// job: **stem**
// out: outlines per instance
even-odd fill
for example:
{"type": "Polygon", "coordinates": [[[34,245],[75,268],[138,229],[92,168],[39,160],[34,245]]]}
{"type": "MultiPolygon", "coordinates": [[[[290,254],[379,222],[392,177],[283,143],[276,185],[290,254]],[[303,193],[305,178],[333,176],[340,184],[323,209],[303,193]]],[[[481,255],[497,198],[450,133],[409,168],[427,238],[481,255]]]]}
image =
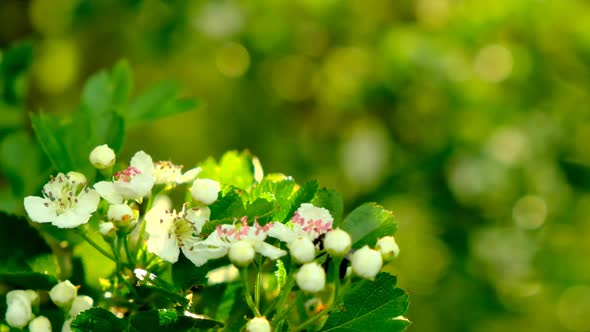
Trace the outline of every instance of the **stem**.
{"type": "Polygon", "coordinates": [[[131,265],[135,266],[135,259],[131,253],[131,252],[129,248],[128,237],[128,235],[127,235],[123,237],[122,240],[124,247],[125,252],[128,260],[131,265]]]}
{"type": "Polygon", "coordinates": [[[260,254],[257,259],[257,268],[258,266],[256,277],[254,292],[254,300],[256,308],[260,308],[260,301],[261,285],[262,265],[262,257],[260,254]]]}
{"type": "Polygon", "coordinates": [[[335,274],[335,278],[334,287],[335,288],[333,297],[332,301],[328,307],[312,316],[306,321],[297,326],[290,331],[295,332],[303,330],[305,328],[331,312],[339,303],[340,279],[338,273],[340,264],[342,260],[341,258],[336,258],[331,261],[332,274],[335,274]]]}
{"type": "Polygon", "coordinates": [[[256,316],[259,317],[261,316],[260,312],[258,308],[255,304],[252,298],[252,296],[249,289],[248,276],[248,272],[247,267],[243,268],[240,268],[240,276],[244,285],[244,289],[246,301],[249,307],[256,316]]]}
{"type": "Polygon", "coordinates": [[[293,272],[288,275],[287,280],[283,288],[277,297],[264,312],[264,316],[268,316],[276,307],[281,307],[284,303],[284,302],[290,293],[291,290],[295,283],[295,277],[293,272]]]}
{"type": "Polygon", "coordinates": [[[91,239],[82,231],[78,230],[75,230],[79,236],[80,235],[87,242],[104,256],[117,263],[117,259],[110,254],[91,239]]]}
{"type": "Polygon", "coordinates": [[[145,215],[151,208],[153,204],[156,194],[151,194],[149,198],[147,203],[146,208],[144,211],[144,216],[140,222],[141,222],[140,228],[136,244],[136,249],[135,258],[137,258],[139,252],[143,247],[143,241],[145,236],[146,228],[146,224],[145,215]]]}

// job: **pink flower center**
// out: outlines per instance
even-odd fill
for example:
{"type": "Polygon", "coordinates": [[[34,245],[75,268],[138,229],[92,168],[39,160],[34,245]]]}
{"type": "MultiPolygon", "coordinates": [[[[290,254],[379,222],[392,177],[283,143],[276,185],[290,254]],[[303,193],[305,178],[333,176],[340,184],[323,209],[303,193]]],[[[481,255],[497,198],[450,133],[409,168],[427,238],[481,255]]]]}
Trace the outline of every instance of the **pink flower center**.
{"type": "Polygon", "coordinates": [[[293,223],[301,226],[301,227],[305,232],[314,236],[314,238],[326,232],[331,231],[332,227],[331,228],[332,224],[329,220],[325,222],[321,219],[314,220],[310,219],[306,219],[302,217],[298,211],[296,211],[292,219],[293,223]]]}
{"type": "Polygon", "coordinates": [[[129,182],[130,182],[133,177],[138,175],[142,173],[141,171],[136,168],[130,165],[127,169],[117,172],[113,176],[116,181],[129,182]]]}

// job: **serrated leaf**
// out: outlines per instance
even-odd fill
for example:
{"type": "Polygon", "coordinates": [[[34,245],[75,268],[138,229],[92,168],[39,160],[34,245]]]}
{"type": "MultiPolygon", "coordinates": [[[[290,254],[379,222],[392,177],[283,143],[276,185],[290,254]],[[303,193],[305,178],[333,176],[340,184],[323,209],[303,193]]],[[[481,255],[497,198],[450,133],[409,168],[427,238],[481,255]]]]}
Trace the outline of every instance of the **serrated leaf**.
{"type": "Polygon", "coordinates": [[[276,202],[273,197],[260,197],[249,204],[246,210],[246,215],[250,218],[255,218],[261,226],[270,221],[273,213],[277,210],[276,202]]]}
{"type": "Polygon", "coordinates": [[[270,219],[275,220],[282,220],[291,207],[291,201],[290,199],[295,191],[295,181],[291,178],[274,179],[271,177],[265,177],[262,181],[254,186],[250,194],[250,199],[255,200],[262,197],[273,197],[277,208],[277,211],[272,215],[270,219]]]}
{"type": "Polygon", "coordinates": [[[282,213],[278,213],[275,217],[280,220],[283,220],[284,223],[291,219],[295,211],[299,208],[301,204],[311,202],[315,195],[318,189],[319,184],[318,184],[317,180],[313,180],[307,182],[302,185],[300,189],[295,192],[292,199],[290,199],[290,208],[287,210],[283,210],[282,213]]]}
{"type": "Polygon", "coordinates": [[[334,220],[334,224],[333,227],[339,226],[342,220],[343,212],[343,202],[342,195],[336,191],[331,189],[321,188],[323,189],[318,190],[314,198],[311,203],[315,206],[325,208],[329,210],[334,220]]]}
{"type": "Polygon", "coordinates": [[[365,245],[374,246],[379,238],[386,236],[391,236],[395,234],[397,227],[391,212],[374,203],[367,203],[360,206],[354,210],[348,215],[340,226],[344,230],[350,234],[352,241],[352,248],[357,249],[365,245]]]}
{"type": "Polygon", "coordinates": [[[366,280],[352,284],[350,288],[344,293],[343,302],[339,309],[332,313],[320,331],[347,332],[356,331],[360,332],[369,331],[379,331],[398,332],[404,330],[411,323],[402,316],[408,308],[408,296],[403,290],[395,287],[396,281],[396,277],[385,273],[380,273],[373,282],[366,280]]]}
{"type": "Polygon", "coordinates": [[[71,330],[74,332],[93,332],[97,331],[106,332],[119,332],[124,330],[126,326],[125,321],[116,317],[114,314],[100,307],[94,307],[78,314],[71,324],[71,330]]]}
{"type": "Polygon", "coordinates": [[[234,186],[241,189],[247,189],[253,184],[254,180],[252,157],[246,152],[228,151],[222,156],[219,162],[216,162],[213,158],[209,158],[203,162],[200,166],[203,170],[199,174],[199,178],[206,178],[218,181],[222,184],[234,186]]]}
{"type": "Polygon", "coordinates": [[[283,262],[281,259],[277,259],[276,264],[276,268],[274,272],[274,274],[277,280],[277,290],[280,291],[283,287],[285,285],[287,278],[287,271],[283,262]]]}
{"type": "Polygon", "coordinates": [[[129,325],[129,330],[138,332],[149,331],[188,331],[192,329],[199,328],[207,329],[208,328],[223,327],[222,323],[206,317],[186,312],[184,313],[180,313],[175,310],[165,309],[160,309],[158,310],[153,310],[137,313],[130,318],[129,325]]]}
{"type": "Polygon", "coordinates": [[[221,191],[217,200],[212,204],[209,207],[211,211],[211,220],[216,220],[228,218],[239,217],[243,216],[246,212],[244,206],[242,195],[244,195],[243,190],[237,188],[232,186],[228,186],[224,185],[221,191]]]}

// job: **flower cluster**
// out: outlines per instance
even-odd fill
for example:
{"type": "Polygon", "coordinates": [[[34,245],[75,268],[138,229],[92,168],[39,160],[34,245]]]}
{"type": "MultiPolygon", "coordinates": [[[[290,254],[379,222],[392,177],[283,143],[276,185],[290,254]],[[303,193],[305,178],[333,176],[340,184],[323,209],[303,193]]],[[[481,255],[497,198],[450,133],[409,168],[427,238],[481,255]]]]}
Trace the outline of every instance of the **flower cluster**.
{"type": "MultiPolygon", "coordinates": [[[[36,317],[34,312],[37,312],[40,302],[40,297],[38,292],[34,290],[13,290],[8,292],[6,296],[7,308],[5,318],[8,325],[15,328],[22,329],[27,325],[30,332],[48,332],[52,331],[51,323],[47,317],[41,315],[36,317]]],[[[93,305],[93,300],[91,297],[77,294],[77,287],[73,285],[70,281],[66,280],[55,285],[49,292],[49,297],[54,304],[64,310],[67,317],[61,331],[66,332],[70,331],[70,325],[74,318],[81,312],[91,308],[93,305]]]]}
{"type": "MultiPolygon", "coordinates": [[[[153,161],[151,156],[140,150],[131,159],[128,166],[116,164],[114,153],[108,146],[99,146],[90,153],[89,159],[103,179],[90,186],[86,177],[78,172],[60,173],[43,186],[42,197],[29,196],[25,198],[25,208],[32,221],[52,224],[60,228],[76,228],[94,220],[103,238],[110,246],[111,252],[106,251],[86,235],[85,239],[106,257],[116,262],[116,281],[112,285],[126,285],[130,294],[136,293],[134,281],[156,281],[168,263],[175,264],[181,259],[181,254],[197,268],[203,268],[211,260],[222,260],[216,267],[232,267],[242,280],[247,302],[255,316],[243,327],[248,331],[270,331],[272,324],[266,319],[267,314],[284,317],[285,304],[292,290],[301,291],[304,295],[319,298],[318,292],[337,289],[341,278],[359,277],[373,281],[386,262],[398,256],[400,250],[392,236],[354,243],[348,231],[355,228],[336,224],[330,211],[307,200],[296,199],[292,189],[287,206],[294,208],[289,214],[277,213],[278,204],[272,203],[275,197],[271,191],[263,193],[269,200],[262,199],[271,206],[265,210],[253,206],[261,201],[260,193],[255,193],[257,182],[264,180],[260,169],[251,186],[245,189],[237,188],[200,175],[217,173],[218,169],[203,170],[199,166],[182,173],[182,167],[169,161],[153,161]],[[285,264],[289,280],[265,314],[260,309],[260,278],[266,262],[280,260],[276,266],[285,264]],[[248,279],[253,269],[257,271],[257,286],[255,302],[250,296],[248,279]],[[185,197],[175,204],[170,197],[185,197]],[[373,249],[363,244],[376,242],[373,249]],[[339,271],[352,271],[343,277],[339,271]],[[326,278],[329,273],[338,277],[326,278]],[[251,210],[264,212],[257,214],[251,210]]],[[[10,296],[6,318],[10,325],[19,328],[29,325],[29,329],[41,331],[46,321],[39,317],[34,320],[33,309],[36,298],[27,292],[22,291],[10,296]]],[[[94,303],[90,297],[76,295],[77,290],[68,280],[55,286],[49,293],[53,302],[66,311],[68,316],[63,329],[67,331],[72,320],[78,313],[91,307],[94,303]]],[[[84,235],[92,227],[85,227],[77,233],[84,235]]],[[[336,293],[333,302],[339,300],[336,293]]]]}

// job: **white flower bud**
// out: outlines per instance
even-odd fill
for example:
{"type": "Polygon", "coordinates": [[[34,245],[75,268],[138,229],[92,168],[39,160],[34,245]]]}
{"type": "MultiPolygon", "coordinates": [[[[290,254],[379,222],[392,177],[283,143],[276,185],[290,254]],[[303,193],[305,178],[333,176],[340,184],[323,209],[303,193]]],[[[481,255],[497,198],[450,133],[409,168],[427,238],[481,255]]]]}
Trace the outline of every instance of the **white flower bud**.
{"type": "Polygon", "coordinates": [[[319,292],[324,289],[326,276],[324,269],[316,262],[312,262],[303,265],[297,273],[296,276],[296,281],[299,288],[306,292],[313,293],[319,292]]]}
{"type": "Polygon", "coordinates": [[[104,236],[108,235],[114,230],[115,226],[112,222],[105,222],[100,224],[99,225],[99,229],[100,233],[104,236]]]}
{"type": "Polygon", "coordinates": [[[65,320],[63,325],[62,328],[61,332],[71,332],[71,323],[73,322],[73,318],[68,318],[70,319],[65,320]]]}
{"type": "Polygon", "coordinates": [[[81,173],[73,171],[71,171],[66,174],[67,179],[73,184],[77,185],[86,186],[87,184],[87,178],[81,173]]]}
{"type": "Polygon", "coordinates": [[[32,309],[30,300],[24,295],[17,295],[11,297],[10,302],[7,296],[7,304],[8,304],[5,318],[7,323],[11,326],[17,328],[24,328],[29,322],[33,317],[32,309]]]}
{"type": "Polygon", "coordinates": [[[35,305],[39,303],[39,296],[37,292],[33,290],[11,290],[13,291],[9,291],[6,295],[6,299],[7,305],[10,305],[15,301],[19,299],[28,302],[32,305],[35,305]]]}
{"type": "Polygon", "coordinates": [[[80,312],[90,309],[93,305],[93,300],[91,297],[84,295],[78,295],[73,301],[70,309],[69,314],[72,318],[73,317],[77,316],[80,312]]]}
{"type": "Polygon", "coordinates": [[[110,205],[107,214],[109,220],[118,221],[122,221],[129,220],[134,218],[134,214],[132,209],[126,204],[112,204],[114,205],[110,205]]]}
{"type": "Polygon", "coordinates": [[[111,167],[114,165],[116,157],[114,152],[109,146],[105,144],[96,147],[92,150],[90,154],[89,159],[92,165],[99,170],[111,167]]]}
{"type": "Polygon", "coordinates": [[[249,321],[246,327],[246,331],[249,332],[269,332],[271,331],[271,327],[269,322],[268,321],[265,317],[255,317],[249,321]]]}
{"type": "Polygon", "coordinates": [[[298,238],[293,241],[288,245],[291,256],[299,263],[304,264],[313,261],[315,257],[315,247],[313,243],[310,239],[306,238],[298,238]]]}
{"type": "Polygon", "coordinates": [[[324,243],[324,247],[330,255],[337,257],[341,257],[346,255],[349,251],[351,247],[351,237],[347,232],[340,229],[335,229],[325,234],[324,243]]]}
{"type": "Polygon", "coordinates": [[[380,251],[381,254],[384,261],[388,261],[394,258],[398,257],[400,250],[393,236],[387,236],[378,240],[376,246],[376,250],[380,251]]]}
{"type": "Polygon", "coordinates": [[[50,290],[49,295],[51,299],[56,305],[60,307],[64,307],[69,306],[77,295],[77,288],[68,280],[61,282],[56,285],[50,290]]]}
{"type": "Polygon", "coordinates": [[[193,182],[193,186],[191,188],[191,192],[193,199],[202,203],[206,205],[210,205],[217,200],[218,194],[221,189],[219,182],[209,179],[198,179],[193,182]]]}
{"type": "Polygon", "coordinates": [[[52,330],[51,323],[47,317],[43,316],[39,316],[34,319],[29,323],[29,327],[28,327],[30,332],[51,332],[52,330]]]}
{"type": "Polygon", "coordinates": [[[245,241],[239,241],[232,244],[229,250],[229,258],[231,262],[235,265],[240,267],[244,267],[250,264],[253,260],[255,256],[255,251],[252,245],[245,241]]]}
{"type": "Polygon", "coordinates": [[[351,263],[352,269],[354,273],[362,278],[366,279],[373,280],[380,271],[382,267],[383,263],[382,257],[380,252],[372,249],[365,245],[365,246],[355,252],[351,256],[351,263]]]}

